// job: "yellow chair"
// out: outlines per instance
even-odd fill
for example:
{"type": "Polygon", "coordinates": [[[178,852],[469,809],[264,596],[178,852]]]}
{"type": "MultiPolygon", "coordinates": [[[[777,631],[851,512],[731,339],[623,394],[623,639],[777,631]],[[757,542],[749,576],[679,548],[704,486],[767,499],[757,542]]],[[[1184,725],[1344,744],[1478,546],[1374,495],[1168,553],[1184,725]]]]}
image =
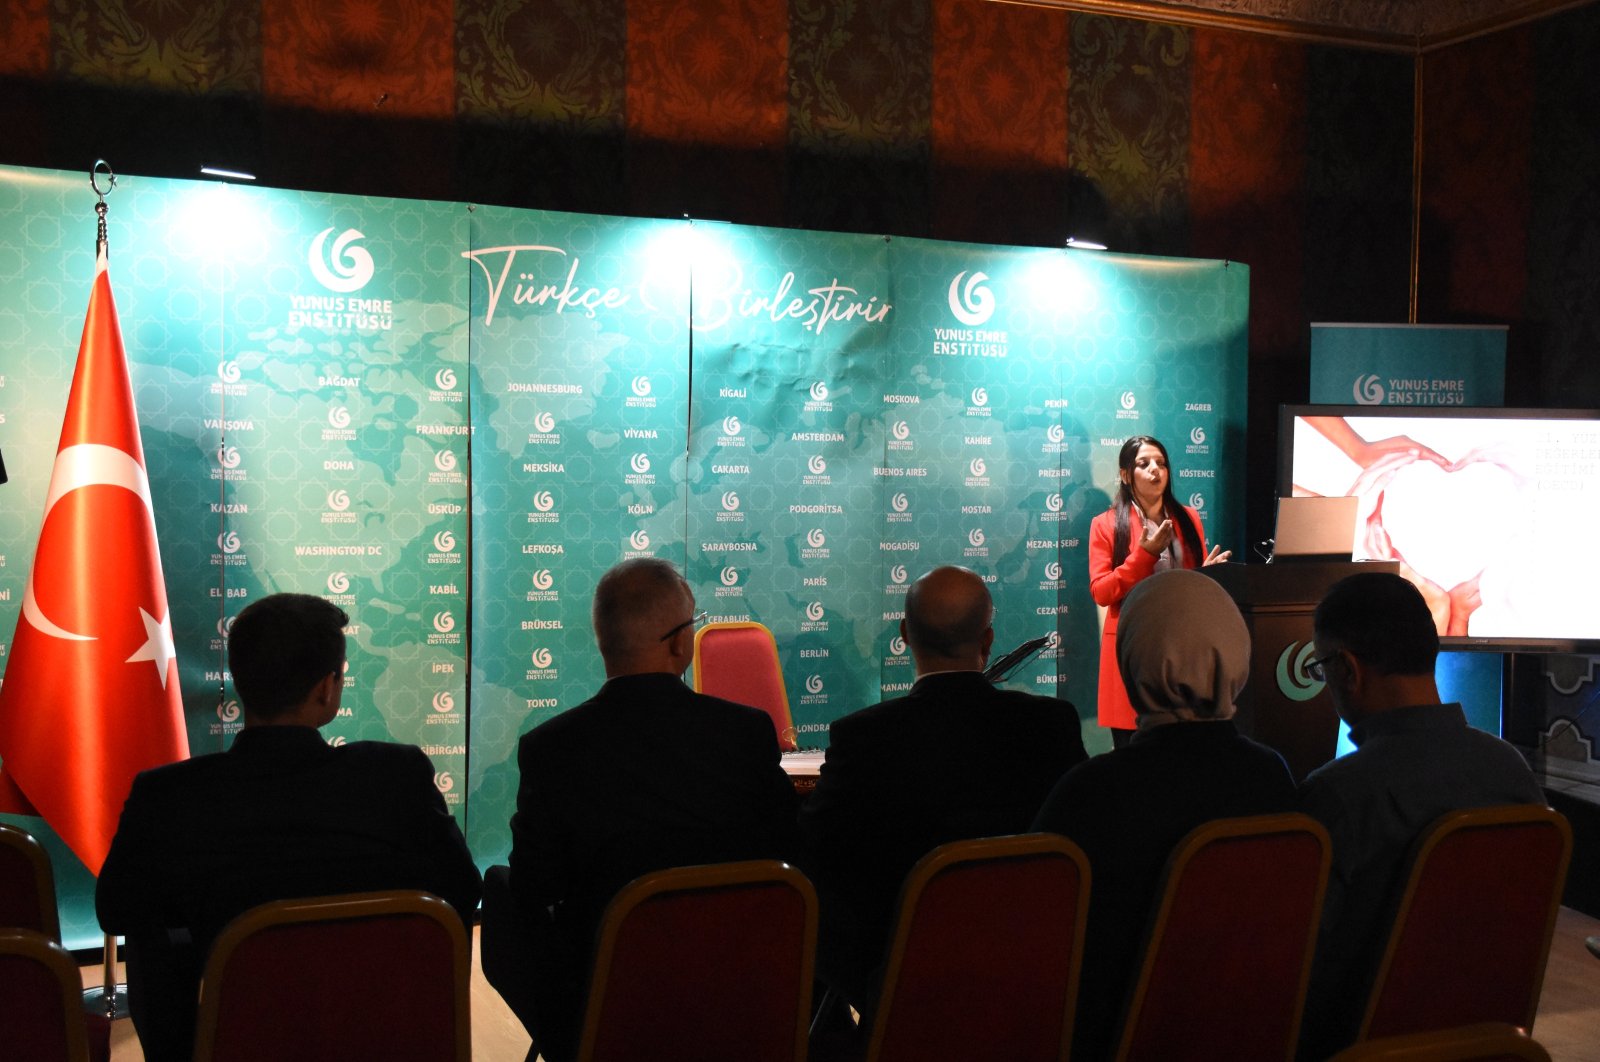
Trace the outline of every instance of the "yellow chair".
{"type": "Polygon", "coordinates": [[[396,891],[278,901],[252,908],[228,923],[213,945],[202,980],[195,1045],[195,1062],[348,1062],[353,1059],[382,1059],[386,1062],[470,1062],[469,945],[460,917],[445,901],[424,892],[396,891]]]}
{"type": "Polygon", "coordinates": [[[693,673],[695,691],[764,710],[772,718],[781,751],[796,751],[798,744],[775,640],[769,628],[758,622],[709,623],[695,633],[693,673]]]}

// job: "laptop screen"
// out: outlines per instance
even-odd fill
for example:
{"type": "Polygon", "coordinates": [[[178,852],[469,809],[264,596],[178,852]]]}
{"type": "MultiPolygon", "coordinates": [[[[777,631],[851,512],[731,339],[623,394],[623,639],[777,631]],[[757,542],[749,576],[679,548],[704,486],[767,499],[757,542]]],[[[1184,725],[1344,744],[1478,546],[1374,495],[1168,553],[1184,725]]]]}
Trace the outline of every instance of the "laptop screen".
{"type": "Polygon", "coordinates": [[[1278,500],[1273,557],[1275,561],[1350,561],[1352,557],[1359,497],[1310,497],[1283,497],[1278,500]]]}

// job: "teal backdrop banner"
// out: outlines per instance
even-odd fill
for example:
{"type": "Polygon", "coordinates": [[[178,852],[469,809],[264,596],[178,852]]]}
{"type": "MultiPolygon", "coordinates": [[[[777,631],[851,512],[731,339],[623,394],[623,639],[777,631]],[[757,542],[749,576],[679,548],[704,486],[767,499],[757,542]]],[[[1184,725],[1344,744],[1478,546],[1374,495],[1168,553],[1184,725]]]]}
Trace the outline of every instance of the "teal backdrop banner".
{"type": "Polygon", "coordinates": [[[1329,404],[1448,406],[1501,406],[1504,401],[1506,326],[1359,324],[1312,323],[1311,328],[1310,365],[1311,371],[1310,402],[1329,404]]]}
{"type": "MultiPolygon", "coordinates": [[[[284,589],[325,595],[351,614],[344,713],[326,729],[330,740],[388,739],[422,745],[481,865],[505,860],[517,785],[518,735],[592,695],[603,679],[587,616],[597,576],[626,556],[658,555],[682,566],[702,607],[718,619],[758,619],[775,632],[801,747],[823,748],[833,719],[910,686],[913,664],[898,631],[908,584],[934,565],[964,563],[988,581],[997,603],[996,652],[1045,634],[1050,647],[1010,684],[1074,701],[1093,751],[1110,745],[1093,723],[1098,617],[1087,592],[1087,523],[1110,503],[1117,449],[1129,434],[1155,434],[1171,451],[1177,496],[1201,511],[1210,540],[1241,545],[1248,270],[1236,263],[1002,247],[329,195],[125,176],[110,199],[112,273],[144,435],[193,751],[222,751],[243,721],[224,665],[227,625],[249,600],[284,589]]],[[[82,175],[0,168],[0,440],[13,481],[0,490],[0,638],[9,639],[20,609],[92,274],[93,198],[82,175]]],[[[16,821],[43,836],[55,859],[70,944],[93,944],[92,880],[37,818],[16,821]]]]}

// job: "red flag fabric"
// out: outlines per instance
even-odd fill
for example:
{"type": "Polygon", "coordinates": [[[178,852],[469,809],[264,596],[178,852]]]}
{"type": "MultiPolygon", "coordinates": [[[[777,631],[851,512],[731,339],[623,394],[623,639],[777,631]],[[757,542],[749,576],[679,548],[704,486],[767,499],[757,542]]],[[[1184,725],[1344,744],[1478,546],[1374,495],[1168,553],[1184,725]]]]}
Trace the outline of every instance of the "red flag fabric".
{"type": "Polygon", "coordinates": [[[36,812],[12,802],[0,810],[40,814],[93,873],[99,873],[133,779],[139,771],[188,756],[173,639],[132,389],[104,257],[98,263],[35,555],[0,691],[0,764],[10,785],[0,785],[0,800],[19,789],[36,812]]]}

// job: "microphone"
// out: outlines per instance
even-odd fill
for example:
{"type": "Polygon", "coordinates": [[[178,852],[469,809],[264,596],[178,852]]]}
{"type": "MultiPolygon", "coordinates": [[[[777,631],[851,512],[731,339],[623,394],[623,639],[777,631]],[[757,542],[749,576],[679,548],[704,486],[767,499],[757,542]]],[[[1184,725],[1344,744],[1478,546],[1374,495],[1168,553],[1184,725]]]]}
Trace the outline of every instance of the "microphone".
{"type": "Polygon", "coordinates": [[[1004,681],[1011,674],[1043,650],[1049,644],[1049,634],[1025,642],[1005,655],[985,669],[983,673],[984,678],[994,684],[1004,681]]]}

